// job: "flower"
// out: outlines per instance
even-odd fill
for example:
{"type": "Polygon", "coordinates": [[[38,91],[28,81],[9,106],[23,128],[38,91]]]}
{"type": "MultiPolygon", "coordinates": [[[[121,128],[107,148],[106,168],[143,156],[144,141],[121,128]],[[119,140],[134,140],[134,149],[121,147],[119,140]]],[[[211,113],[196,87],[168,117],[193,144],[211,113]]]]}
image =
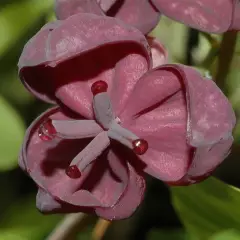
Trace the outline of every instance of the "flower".
{"type": "Polygon", "coordinates": [[[203,31],[215,33],[222,33],[233,29],[240,30],[240,5],[239,0],[181,0],[183,1],[175,0],[102,0],[56,0],[56,11],[58,19],[64,19],[76,13],[85,12],[116,17],[136,27],[145,34],[151,31],[157,24],[161,14],[165,15],[175,20],[183,23],[193,28],[203,31]]]}
{"type": "Polygon", "coordinates": [[[37,206],[41,212],[84,212],[95,213],[105,219],[120,219],[128,217],[135,211],[144,196],[145,186],[144,174],[147,173],[167,183],[180,185],[195,183],[205,178],[221,163],[228,153],[233,141],[232,130],[235,124],[235,117],[230,103],[213,81],[202,78],[198,72],[187,66],[170,64],[162,65],[152,68],[152,61],[149,47],[146,39],[140,31],[114,18],[89,14],[76,14],[62,21],[46,24],[26,45],[19,61],[19,74],[25,86],[37,97],[47,102],[59,105],[50,109],[34,121],[27,131],[19,159],[19,164],[39,186],[37,197],[37,206]]]}

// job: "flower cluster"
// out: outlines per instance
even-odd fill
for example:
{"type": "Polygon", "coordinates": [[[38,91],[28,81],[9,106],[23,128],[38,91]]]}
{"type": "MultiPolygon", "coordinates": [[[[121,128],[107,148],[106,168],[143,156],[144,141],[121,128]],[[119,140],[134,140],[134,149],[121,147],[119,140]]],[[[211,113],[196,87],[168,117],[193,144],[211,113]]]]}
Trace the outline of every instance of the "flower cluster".
{"type": "Polygon", "coordinates": [[[234,9],[234,1],[216,1],[228,5],[223,14],[229,18],[228,24],[217,21],[221,14],[216,14],[217,6],[209,13],[213,1],[177,1],[164,0],[146,1],[127,0],[120,6],[118,1],[110,0],[87,1],[81,0],[56,0],[57,21],[46,25],[27,43],[19,60],[19,75],[26,88],[43,101],[56,105],[37,118],[27,130],[25,138],[19,158],[19,164],[39,186],[36,202],[39,210],[46,213],[61,212],[80,212],[94,213],[106,219],[120,219],[128,217],[134,212],[143,199],[145,188],[144,174],[149,174],[171,185],[186,185],[199,182],[207,177],[224,159],[228,154],[233,141],[232,130],[235,124],[235,116],[230,103],[213,81],[202,77],[197,71],[190,67],[178,64],[168,64],[166,49],[155,39],[143,36],[154,27],[159,17],[159,11],[194,26],[214,31],[223,31],[235,26],[236,15],[234,9]],[[196,12],[199,19],[193,18],[196,12]],[[204,8],[199,2],[205,3],[204,8]]]}
{"type": "Polygon", "coordinates": [[[151,31],[155,27],[159,20],[161,15],[165,15],[175,20],[183,23],[199,30],[215,33],[221,33],[230,30],[240,30],[240,4],[239,0],[161,0],[56,0],[56,14],[59,19],[65,19],[70,16],[77,13],[91,13],[104,16],[105,15],[118,18],[125,22],[134,26],[145,34],[151,31]]]}

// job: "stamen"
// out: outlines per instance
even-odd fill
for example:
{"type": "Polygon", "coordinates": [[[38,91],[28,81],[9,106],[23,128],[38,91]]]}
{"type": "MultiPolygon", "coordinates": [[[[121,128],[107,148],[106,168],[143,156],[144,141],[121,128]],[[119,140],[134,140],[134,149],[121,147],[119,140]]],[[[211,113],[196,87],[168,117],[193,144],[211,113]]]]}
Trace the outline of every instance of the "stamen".
{"type": "Polygon", "coordinates": [[[53,120],[49,119],[47,120],[39,127],[38,132],[38,136],[39,136],[41,140],[45,141],[49,141],[55,138],[57,132],[52,123],[52,121],[53,120]]]}
{"type": "MultiPolygon", "coordinates": [[[[110,144],[110,139],[109,139],[106,131],[103,131],[96,136],[71,162],[70,166],[66,171],[66,173],[70,178],[72,174],[74,177],[77,169],[80,173],[81,174],[85,168],[100,156],[103,152],[110,144]]],[[[79,173],[76,174],[76,175],[80,177],[79,173]]]]}
{"type": "Polygon", "coordinates": [[[115,118],[112,108],[111,102],[109,97],[107,93],[100,93],[93,97],[93,107],[96,120],[104,129],[109,129],[109,128],[114,120],[115,118]]]}
{"type": "Polygon", "coordinates": [[[148,149],[148,142],[146,140],[142,139],[137,139],[132,142],[133,147],[133,151],[138,155],[143,155],[148,149]]]}
{"type": "Polygon", "coordinates": [[[57,134],[58,137],[68,139],[80,139],[94,137],[98,135],[103,129],[93,120],[53,120],[52,123],[56,130],[57,134]]]}
{"type": "Polygon", "coordinates": [[[139,139],[137,136],[127,129],[124,128],[115,122],[113,122],[110,129],[108,131],[108,136],[113,139],[114,139],[133,150],[135,154],[140,155],[144,154],[148,149],[148,143],[147,141],[143,139],[139,139]]]}
{"type": "Polygon", "coordinates": [[[70,178],[75,179],[81,177],[81,173],[77,166],[75,165],[71,165],[73,166],[70,166],[67,168],[65,172],[66,172],[66,176],[67,174],[70,178]]]}
{"type": "Polygon", "coordinates": [[[100,93],[105,92],[106,92],[108,88],[108,84],[104,81],[100,80],[101,81],[96,81],[96,82],[92,84],[91,90],[94,96],[100,93]]]}

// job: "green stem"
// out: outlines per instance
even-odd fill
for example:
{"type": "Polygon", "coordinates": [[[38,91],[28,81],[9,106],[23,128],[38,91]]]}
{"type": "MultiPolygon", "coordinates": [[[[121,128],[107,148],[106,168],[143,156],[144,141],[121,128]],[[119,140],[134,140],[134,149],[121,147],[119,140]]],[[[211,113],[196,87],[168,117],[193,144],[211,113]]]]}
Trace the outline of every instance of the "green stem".
{"type": "Polygon", "coordinates": [[[218,39],[210,34],[209,33],[201,32],[201,36],[202,34],[208,41],[211,46],[211,49],[206,57],[201,64],[202,69],[203,68],[210,69],[210,68],[214,61],[217,56],[218,56],[220,44],[218,39]]]}
{"type": "Polygon", "coordinates": [[[215,78],[217,85],[222,89],[225,94],[227,94],[226,83],[226,79],[230,69],[234,53],[235,48],[237,41],[237,32],[235,31],[228,31],[230,32],[226,32],[223,36],[223,38],[220,46],[218,63],[215,78]]]}

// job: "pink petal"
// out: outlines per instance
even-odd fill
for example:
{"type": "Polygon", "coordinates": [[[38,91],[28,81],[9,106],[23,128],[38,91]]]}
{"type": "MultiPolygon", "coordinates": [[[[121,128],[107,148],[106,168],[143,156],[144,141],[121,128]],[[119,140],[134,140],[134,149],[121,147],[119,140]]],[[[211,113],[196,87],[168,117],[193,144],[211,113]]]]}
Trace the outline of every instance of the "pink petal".
{"type": "Polygon", "coordinates": [[[126,0],[124,1],[116,1],[116,3],[105,13],[109,16],[112,16],[120,19],[128,24],[129,24],[137,28],[142,32],[146,34],[152,30],[157,24],[159,20],[160,16],[159,12],[157,10],[149,0],[126,0]]]}
{"type": "Polygon", "coordinates": [[[180,0],[182,1],[176,0],[152,0],[153,3],[158,9],[161,13],[173,19],[181,22],[194,28],[204,31],[217,33],[221,33],[227,31],[231,26],[232,19],[233,17],[234,7],[236,0],[231,1],[225,0],[180,0]]]}
{"type": "Polygon", "coordinates": [[[51,196],[51,195],[42,189],[40,188],[38,191],[36,198],[36,205],[38,209],[42,212],[52,212],[50,211],[55,210],[59,211],[62,207],[62,204],[51,196]]]}
{"type": "Polygon", "coordinates": [[[192,162],[186,175],[179,181],[179,185],[186,183],[195,183],[207,177],[228,155],[233,141],[232,132],[236,122],[236,118],[230,103],[213,81],[205,79],[201,80],[202,78],[199,73],[188,67],[182,67],[177,69],[184,72],[186,80],[191,79],[191,81],[186,82],[187,93],[187,97],[189,97],[188,108],[189,113],[188,128],[188,141],[190,145],[196,147],[192,162]]]}
{"type": "MultiPolygon", "coordinates": [[[[20,69],[22,79],[27,85],[36,95],[44,100],[56,97],[67,106],[87,118],[93,117],[92,106],[92,98],[91,87],[92,83],[98,80],[103,80],[107,82],[109,86],[109,92],[114,91],[113,104],[116,111],[124,105],[126,100],[138,79],[147,71],[150,66],[149,62],[150,60],[148,45],[146,39],[139,31],[124,24],[116,19],[86,14],[78,14],[70,17],[64,21],[60,21],[60,26],[50,32],[48,36],[45,36],[45,60],[39,59],[38,63],[34,58],[35,66],[28,67],[28,62],[21,61],[20,69]],[[117,81],[121,81],[119,85],[117,81]]],[[[32,49],[36,49],[38,41],[34,41],[29,44],[27,54],[32,49]]],[[[21,59],[25,59],[25,50],[22,55],[21,59]]],[[[31,61],[31,57],[27,60],[31,61]]]]}
{"type": "Polygon", "coordinates": [[[81,177],[77,179],[71,179],[65,174],[65,170],[69,165],[71,161],[87,144],[91,140],[67,140],[55,139],[51,141],[42,141],[38,136],[37,131],[40,125],[48,118],[60,120],[63,119],[69,119],[69,115],[60,111],[59,109],[55,108],[48,111],[35,120],[26,133],[25,140],[23,146],[23,161],[29,174],[39,187],[48,192],[52,197],[69,204],[79,207],[109,207],[115,204],[119,199],[123,193],[126,187],[125,179],[117,179],[112,175],[112,171],[108,166],[107,160],[104,155],[97,159],[93,165],[89,165],[82,173],[81,177]]]}
{"type": "Polygon", "coordinates": [[[231,27],[231,29],[240,30],[240,2],[237,0],[234,1],[235,4],[233,17],[231,27]]]}
{"type": "Polygon", "coordinates": [[[78,212],[93,213],[92,209],[90,208],[84,207],[80,207],[69,204],[63,202],[58,199],[54,199],[49,193],[44,190],[40,188],[39,187],[38,192],[36,198],[36,206],[40,212],[47,214],[50,213],[69,213],[78,212]]]}
{"type": "Polygon", "coordinates": [[[196,183],[203,180],[204,179],[210,175],[215,169],[228,155],[233,142],[233,137],[228,137],[230,138],[221,140],[215,144],[208,146],[198,147],[195,153],[194,158],[192,164],[191,164],[187,174],[179,181],[178,185],[181,185],[185,183],[196,183]]]}
{"type": "Polygon", "coordinates": [[[167,51],[163,45],[157,38],[151,37],[148,36],[147,39],[149,44],[151,48],[151,52],[153,64],[153,68],[158,67],[164,64],[168,63],[168,55],[167,51]]]}
{"type": "Polygon", "coordinates": [[[123,125],[137,135],[147,140],[149,144],[149,150],[140,158],[147,164],[145,171],[152,175],[165,181],[175,182],[181,179],[189,172],[193,175],[192,169],[194,168],[194,177],[207,173],[218,165],[224,158],[229,150],[231,143],[231,138],[232,130],[235,124],[235,117],[231,106],[227,99],[218,88],[213,81],[202,78],[198,72],[191,68],[179,65],[165,65],[154,71],[150,72],[141,79],[136,86],[125,110],[120,117],[123,125]],[[216,149],[216,151],[208,151],[210,148],[216,149]],[[216,147],[221,143],[222,147],[216,147]],[[220,152],[216,155],[218,149],[220,152]]]}
{"type": "Polygon", "coordinates": [[[63,20],[75,14],[80,13],[92,13],[98,15],[104,15],[104,14],[96,0],[55,0],[55,9],[56,15],[58,19],[63,20]]]}
{"type": "Polygon", "coordinates": [[[118,2],[118,0],[97,0],[98,5],[99,4],[103,11],[108,11],[114,4],[118,2]]]}
{"type": "Polygon", "coordinates": [[[186,138],[187,114],[187,110],[185,102],[185,95],[181,88],[181,83],[175,75],[163,67],[158,70],[152,71],[147,74],[140,80],[136,86],[125,110],[122,115],[119,116],[122,122],[123,126],[130,130],[138,136],[148,141],[149,147],[148,151],[140,159],[146,164],[145,171],[155,177],[165,181],[175,181],[182,178],[186,174],[190,161],[190,153],[191,148],[187,145],[186,138]]]}
{"type": "Polygon", "coordinates": [[[207,79],[202,77],[199,72],[190,67],[185,66],[181,65],[178,65],[174,68],[182,75],[187,92],[186,94],[187,100],[187,105],[189,114],[188,119],[188,124],[187,128],[188,132],[188,141],[191,146],[197,147],[214,144],[223,139],[227,139],[232,136],[232,131],[235,125],[236,121],[235,115],[232,108],[231,104],[221,91],[212,80],[207,79]]]}
{"type": "MultiPolygon", "coordinates": [[[[98,208],[95,210],[97,215],[103,218],[110,220],[117,220],[126,218],[132,215],[136,210],[139,205],[143,199],[144,194],[145,190],[145,181],[142,175],[138,172],[128,162],[128,184],[126,189],[123,195],[115,205],[110,208],[98,208]]],[[[114,169],[116,173],[122,170],[121,164],[122,160],[127,160],[127,161],[131,159],[131,155],[124,152],[125,153],[121,155],[111,152],[111,156],[109,153],[109,162],[111,165],[112,169],[114,169]]]]}
{"type": "Polygon", "coordinates": [[[35,36],[31,38],[25,46],[21,55],[18,63],[19,71],[20,78],[27,89],[32,92],[35,96],[47,102],[52,103],[55,101],[49,85],[52,84],[48,80],[48,73],[46,70],[45,65],[35,67],[33,72],[31,67],[35,66],[42,62],[47,62],[46,47],[47,49],[46,43],[47,44],[46,40],[52,30],[56,28],[61,24],[58,21],[54,23],[49,23],[44,26],[35,36]],[[29,82],[28,79],[34,79],[34,81],[29,82]]]}

